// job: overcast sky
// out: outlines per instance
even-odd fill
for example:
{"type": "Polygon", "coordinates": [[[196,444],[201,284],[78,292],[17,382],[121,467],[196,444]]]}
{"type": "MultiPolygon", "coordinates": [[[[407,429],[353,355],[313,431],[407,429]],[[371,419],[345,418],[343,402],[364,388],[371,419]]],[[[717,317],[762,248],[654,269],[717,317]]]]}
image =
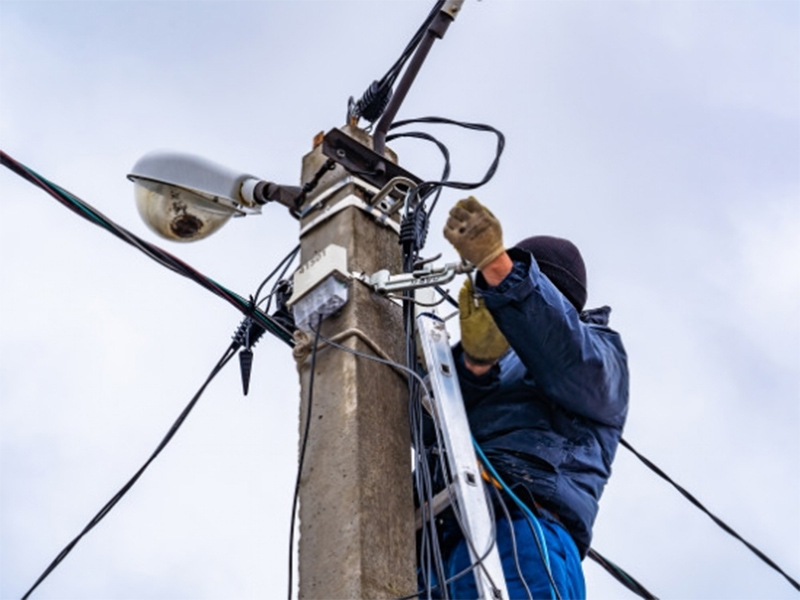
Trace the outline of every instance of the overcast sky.
{"type": "MultiPolygon", "coordinates": [[[[629,353],[632,407],[624,436],[793,576],[800,579],[800,7],[798,1],[469,1],[443,41],[436,44],[398,117],[438,116],[491,124],[506,133],[507,147],[497,175],[478,195],[502,221],[508,245],[538,232],[570,237],[584,252],[589,274],[589,306],[608,304],[629,353]]],[[[158,240],[137,216],[127,174],[140,156],[157,147],[189,151],[281,183],[297,184],[302,160],[317,132],[344,124],[348,96],[358,95],[393,63],[434,1],[50,2],[1,0],[0,5],[0,148],[136,233],[160,245],[245,297],[297,242],[298,226],[282,207],[267,207],[263,216],[236,220],[207,240],[187,245],[158,240]]],[[[226,348],[241,316],[226,303],[69,212],[41,191],[3,168],[0,184],[0,598],[19,598],[57,554],[143,463],[226,348]]],[[[296,461],[299,385],[290,349],[271,337],[257,345],[250,395],[244,399],[235,362],[214,382],[174,440],[129,494],[40,587],[35,599],[163,599],[276,598],[286,594],[288,533],[296,461]]],[[[795,589],[621,448],[597,518],[594,546],[662,598],[797,598],[795,589]]],[[[454,179],[479,180],[494,152],[492,135],[430,128],[451,147],[454,179]]],[[[395,144],[403,165],[425,179],[438,178],[442,160],[419,141],[395,144]]],[[[593,563],[584,562],[590,598],[634,597],[593,563]]],[[[439,233],[456,192],[446,192],[434,217],[426,253],[457,259],[439,233]]]]}

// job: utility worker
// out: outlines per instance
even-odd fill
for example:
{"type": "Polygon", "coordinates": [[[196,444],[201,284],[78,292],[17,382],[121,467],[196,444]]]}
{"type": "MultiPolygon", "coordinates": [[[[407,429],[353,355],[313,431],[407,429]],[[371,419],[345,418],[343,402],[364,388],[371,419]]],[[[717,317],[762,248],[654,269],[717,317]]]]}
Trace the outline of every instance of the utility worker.
{"type": "MultiPolygon", "coordinates": [[[[628,409],[628,374],[626,354],[619,335],[607,326],[610,308],[583,311],[587,296],[585,267],[578,249],[568,240],[545,236],[531,237],[506,250],[500,223],[486,207],[472,197],[458,202],[450,212],[443,234],[463,258],[478,267],[474,288],[468,278],[459,296],[461,341],[453,351],[472,434],[503,481],[539,519],[549,555],[549,573],[538,547],[531,523],[505,492],[500,492],[510,512],[510,522],[502,510],[495,510],[497,544],[511,598],[586,598],[581,562],[589,548],[600,497],[609,475],[628,409]],[[552,592],[551,576],[559,592],[552,592]]],[[[470,566],[468,544],[457,530],[444,547],[448,579],[470,566]]],[[[448,584],[451,598],[477,598],[474,577],[469,573],[448,584]]]]}

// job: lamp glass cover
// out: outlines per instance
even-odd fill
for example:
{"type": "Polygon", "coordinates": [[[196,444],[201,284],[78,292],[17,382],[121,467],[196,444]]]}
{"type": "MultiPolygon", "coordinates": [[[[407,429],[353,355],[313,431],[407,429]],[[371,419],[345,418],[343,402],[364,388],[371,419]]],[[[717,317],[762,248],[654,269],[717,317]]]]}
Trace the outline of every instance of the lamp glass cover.
{"type": "Polygon", "coordinates": [[[237,210],[221,199],[210,199],[180,187],[138,177],[134,181],[137,208],[145,223],[157,234],[170,240],[184,242],[193,241],[204,238],[221,228],[237,210]]]}

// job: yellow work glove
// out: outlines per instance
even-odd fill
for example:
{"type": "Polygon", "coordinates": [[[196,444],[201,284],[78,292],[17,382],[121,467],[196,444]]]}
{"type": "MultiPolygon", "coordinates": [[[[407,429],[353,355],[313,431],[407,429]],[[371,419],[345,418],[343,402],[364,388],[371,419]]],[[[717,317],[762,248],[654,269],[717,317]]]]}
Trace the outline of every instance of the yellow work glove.
{"type": "Polygon", "coordinates": [[[480,270],[505,251],[503,243],[501,225],[494,215],[474,197],[470,197],[460,201],[451,209],[444,231],[444,236],[455,248],[463,259],[473,264],[480,270]]]}
{"type": "Polygon", "coordinates": [[[468,358],[474,364],[485,365],[492,364],[504,354],[510,345],[498,328],[482,297],[476,297],[471,280],[467,278],[459,293],[459,303],[461,338],[462,347],[468,358]]]}

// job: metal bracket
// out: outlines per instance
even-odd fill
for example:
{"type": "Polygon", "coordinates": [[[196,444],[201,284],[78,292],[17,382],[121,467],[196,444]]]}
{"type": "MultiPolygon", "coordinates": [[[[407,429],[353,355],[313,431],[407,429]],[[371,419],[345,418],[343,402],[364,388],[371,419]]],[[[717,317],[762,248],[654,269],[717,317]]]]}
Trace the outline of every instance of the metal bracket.
{"type": "Polygon", "coordinates": [[[345,209],[352,206],[356,207],[373,217],[377,223],[391,229],[399,235],[400,231],[400,225],[386,214],[374,206],[371,206],[355,195],[351,195],[338,202],[331,207],[323,206],[319,214],[313,219],[301,228],[300,237],[304,236],[306,233],[345,209]]]}
{"type": "Polygon", "coordinates": [[[401,176],[397,176],[390,180],[369,202],[372,206],[376,206],[384,213],[388,215],[394,214],[408,202],[412,190],[417,184],[412,180],[401,176]]]}
{"type": "Polygon", "coordinates": [[[417,177],[373,150],[365,146],[339,129],[333,129],[324,136],[322,144],[322,153],[343,166],[347,171],[356,175],[378,188],[383,188],[389,181],[398,177],[413,181],[416,186],[422,181],[417,177]]]}

